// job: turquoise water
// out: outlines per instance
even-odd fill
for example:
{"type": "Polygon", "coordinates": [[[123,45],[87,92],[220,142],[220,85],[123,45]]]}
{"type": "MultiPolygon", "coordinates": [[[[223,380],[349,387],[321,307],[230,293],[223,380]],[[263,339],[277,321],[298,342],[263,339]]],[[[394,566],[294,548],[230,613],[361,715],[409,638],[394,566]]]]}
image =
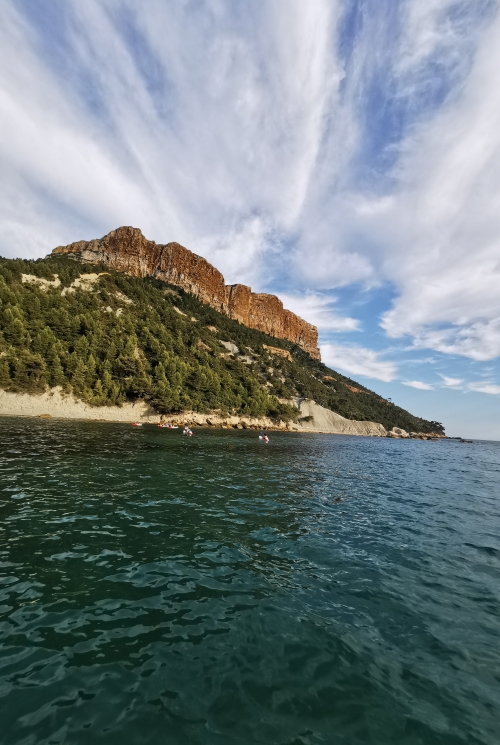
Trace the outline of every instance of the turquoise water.
{"type": "Polygon", "coordinates": [[[137,431],[126,425],[0,419],[0,741],[2,745],[97,743],[310,745],[314,744],[499,745],[500,733],[500,443],[430,442],[273,433],[270,445],[260,444],[255,433],[197,430],[193,438],[147,425],[137,431]]]}

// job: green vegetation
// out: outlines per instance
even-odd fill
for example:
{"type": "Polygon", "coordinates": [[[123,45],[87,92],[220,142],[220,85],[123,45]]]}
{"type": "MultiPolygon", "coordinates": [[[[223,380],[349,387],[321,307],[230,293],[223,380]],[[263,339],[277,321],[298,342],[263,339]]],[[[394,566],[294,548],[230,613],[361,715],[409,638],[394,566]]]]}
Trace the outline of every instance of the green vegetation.
{"type": "Polygon", "coordinates": [[[96,266],[82,265],[70,259],[50,257],[35,261],[0,259],[0,387],[10,391],[37,393],[56,386],[95,406],[121,404],[128,400],[144,399],[161,414],[188,410],[289,419],[297,418],[297,409],[282,401],[295,396],[314,399],[317,403],[352,419],[378,421],[388,428],[398,426],[408,430],[426,432],[443,430],[440,424],[419,419],[358,384],[312,359],[297,346],[245,327],[201,303],[191,295],[156,280],[134,278],[96,266]],[[293,361],[264,350],[263,344],[290,350],[293,361]],[[102,272],[94,283],[80,281],[80,288],[72,284],[82,275],[102,272]],[[221,342],[235,343],[240,354],[230,354],[221,342]],[[53,283],[22,282],[23,274],[53,283]]]}

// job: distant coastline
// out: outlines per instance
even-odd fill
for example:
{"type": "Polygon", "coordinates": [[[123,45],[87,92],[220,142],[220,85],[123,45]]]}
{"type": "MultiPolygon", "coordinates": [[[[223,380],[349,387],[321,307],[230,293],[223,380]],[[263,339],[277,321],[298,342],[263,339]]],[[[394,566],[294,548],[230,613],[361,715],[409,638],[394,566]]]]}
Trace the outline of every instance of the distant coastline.
{"type": "Polygon", "coordinates": [[[189,411],[167,415],[160,415],[144,401],[127,402],[120,406],[92,406],[69,395],[64,395],[59,387],[40,394],[16,393],[0,390],[0,416],[13,417],[59,418],[63,419],[129,423],[135,421],[146,423],[158,423],[162,418],[182,425],[187,423],[199,426],[211,426],[221,428],[250,429],[260,429],[365,436],[387,436],[387,432],[381,424],[349,420],[308,400],[299,402],[299,411],[302,416],[297,423],[274,420],[267,417],[233,416],[222,416],[216,412],[206,414],[189,411]]]}

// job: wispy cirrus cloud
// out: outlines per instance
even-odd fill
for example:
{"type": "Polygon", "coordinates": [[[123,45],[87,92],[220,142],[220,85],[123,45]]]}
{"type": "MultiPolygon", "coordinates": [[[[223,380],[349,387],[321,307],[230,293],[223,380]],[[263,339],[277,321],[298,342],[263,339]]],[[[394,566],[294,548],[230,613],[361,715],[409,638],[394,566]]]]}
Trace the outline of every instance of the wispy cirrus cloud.
{"type": "Polygon", "coordinates": [[[385,360],[373,350],[355,345],[329,344],[325,344],[320,347],[323,361],[329,366],[347,373],[389,382],[396,378],[397,371],[397,367],[395,363],[389,360],[385,360]]]}
{"type": "Polygon", "coordinates": [[[397,338],[407,334],[413,336],[418,346],[432,348],[447,354],[458,354],[478,360],[492,359],[500,355],[500,307],[497,294],[500,272],[499,254],[500,212],[498,205],[500,190],[500,97],[491,87],[491,71],[499,61],[500,15],[481,31],[480,43],[474,54],[466,57],[470,70],[461,87],[430,121],[419,126],[408,140],[400,165],[405,183],[388,211],[394,213],[396,230],[405,230],[410,246],[409,261],[400,263],[397,271],[400,293],[391,310],[384,315],[383,325],[390,337],[397,338]]]}
{"type": "Polygon", "coordinates": [[[390,338],[413,337],[415,348],[430,348],[448,355],[460,355],[483,362],[500,356],[500,307],[498,303],[500,211],[497,204],[500,191],[500,101],[491,72],[499,59],[500,21],[495,3],[433,2],[399,4],[401,12],[391,19],[384,3],[365,20],[369,39],[361,38],[348,67],[345,103],[358,136],[352,150],[350,164],[323,231],[322,256],[333,255],[330,263],[311,264],[305,253],[302,267],[310,280],[323,285],[350,282],[355,277],[367,283],[390,282],[396,290],[392,308],[384,313],[381,324],[390,338]],[[380,24],[381,52],[375,54],[373,25],[380,24]],[[348,245],[351,262],[339,260],[348,245]],[[381,107],[371,109],[375,90],[381,107]],[[364,123],[372,129],[370,136],[362,129],[364,123]],[[385,42],[389,28],[395,34],[385,42]],[[335,236],[328,245],[326,236],[335,236]]]}
{"type": "Polygon", "coordinates": [[[411,387],[420,390],[427,391],[436,390],[436,388],[443,387],[455,390],[460,390],[466,392],[474,392],[492,395],[500,395],[500,386],[490,381],[468,382],[467,384],[463,379],[448,377],[441,374],[442,384],[433,384],[417,380],[409,381],[402,381],[403,385],[411,387]]]}
{"type": "Polygon", "coordinates": [[[443,386],[451,388],[457,388],[461,387],[464,382],[463,378],[456,378],[447,376],[439,374],[443,381],[443,386]]]}
{"type": "Polygon", "coordinates": [[[403,385],[411,387],[420,390],[426,390],[424,391],[434,390],[434,386],[430,384],[420,381],[412,380],[414,381],[403,381],[403,385]]]}
{"type": "Polygon", "coordinates": [[[317,293],[309,293],[301,296],[279,293],[279,297],[283,301],[286,308],[291,310],[306,319],[321,331],[347,332],[358,331],[360,328],[360,320],[354,318],[341,315],[338,311],[336,298],[329,295],[324,295],[317,293]]]}
{"type": "Polygon", "coordinates": [[[481,382],[471,383],[468,386],[469,390],[476,392],[483,393],[491,395],[500,395],[500,385],[495,384],[491,383],[481,382]]]}

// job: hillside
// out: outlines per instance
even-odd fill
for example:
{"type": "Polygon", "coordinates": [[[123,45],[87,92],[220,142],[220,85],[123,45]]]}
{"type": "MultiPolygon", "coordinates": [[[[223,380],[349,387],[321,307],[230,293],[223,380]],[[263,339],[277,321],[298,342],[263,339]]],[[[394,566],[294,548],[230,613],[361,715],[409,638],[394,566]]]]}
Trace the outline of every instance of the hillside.
{"type": "Polygon", "coordinates": [[[248,286],[240,284],[227,285],[221,272],[204,258],[175,242],[159,244],[146,238],[138,228],[122,226],[100,238],[57,247],[51,254],[55,256],[65,256],[86,264],[101,264],[108,269],[116,270],[132,276],[144,278],[151,277],[181,288],[207,305],[247,327],[261,331],[273,337],[287,340],[301,347],[313,358],[320,359],[317,328],[284,307],[280,299],[275,295],[264,293],[256,293],[248,286]]]}
{"type": "Polygon", "coordinates": [[[0,387],[8,391],[38,393],[55,386],[96,407],[144,399],[161,414],[186,410],[289,419],[297,418],[297,408],[282,401],[298,397],[311,399],[348,419],[380,422],[387,430],[395,426],[418,432],[442,432],[442,425],[417,418],[321,363],[295,344],[249,328],[199,301],[196,297],[156,279],[129,276],[100,265],[83,265],[65,256],[54,255],[35,261],[0,259],[0,387]]]}

